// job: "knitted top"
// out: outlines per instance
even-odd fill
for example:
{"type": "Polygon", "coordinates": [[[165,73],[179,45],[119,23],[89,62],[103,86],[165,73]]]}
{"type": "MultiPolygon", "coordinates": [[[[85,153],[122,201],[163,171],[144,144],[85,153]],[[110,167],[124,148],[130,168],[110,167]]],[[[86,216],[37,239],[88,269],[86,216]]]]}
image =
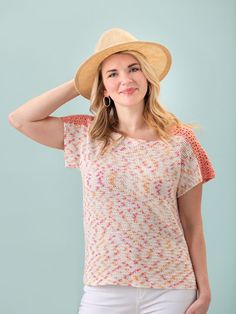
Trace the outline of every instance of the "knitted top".
{"type": "Polygon", "coordinates": [[[190,256],[178,212],[177,198],[201,182],[205,183],[216,176],[210,160],[191,129],[186,127],[176,128],[171,137],[170,145],[160,140],[150,141],[128,137],[119,141],[102,156],[96,155],[100,150],[100,142],[90,140],[88,136],[88,127],[94,116],[84,114],[61,117],[64,123],[64,148],[65,168],[80,168],[83,185],[83,219],[85,246],[85,256],[83,281],[85,285],[115,285],[167,289],[197,289],[197,284],[190,256]]]}

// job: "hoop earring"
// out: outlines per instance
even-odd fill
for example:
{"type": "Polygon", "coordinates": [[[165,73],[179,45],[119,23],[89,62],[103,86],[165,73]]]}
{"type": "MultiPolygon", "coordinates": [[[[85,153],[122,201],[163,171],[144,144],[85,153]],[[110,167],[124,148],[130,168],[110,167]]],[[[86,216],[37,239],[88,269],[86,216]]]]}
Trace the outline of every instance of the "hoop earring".
{"type": "Polygon", "coordinates": [[[103,97],[103,103],[105,107],[109,107],[111,104],[111,100],[110,96],[108,97],[103,97]],[[106,106],[105,99],[106,98],[110,99],[109,100],[109,104],[107,105],[106,106]]]}

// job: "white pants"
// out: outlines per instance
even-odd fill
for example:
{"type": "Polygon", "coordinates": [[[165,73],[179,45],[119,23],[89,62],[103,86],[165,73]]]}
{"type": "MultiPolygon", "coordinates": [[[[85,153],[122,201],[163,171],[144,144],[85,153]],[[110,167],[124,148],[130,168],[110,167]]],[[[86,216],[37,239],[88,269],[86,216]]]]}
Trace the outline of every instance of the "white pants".
{"type": "Polygon", "coordinates": [[[165,289],[145,288],[141,288],[129,286],[122,286],[110,285],[96,286],[84,285],[84,293],[82,297],[78,314],[184,314],[189,307],[197,298],[197,290],[191,289],[165,289]]]}

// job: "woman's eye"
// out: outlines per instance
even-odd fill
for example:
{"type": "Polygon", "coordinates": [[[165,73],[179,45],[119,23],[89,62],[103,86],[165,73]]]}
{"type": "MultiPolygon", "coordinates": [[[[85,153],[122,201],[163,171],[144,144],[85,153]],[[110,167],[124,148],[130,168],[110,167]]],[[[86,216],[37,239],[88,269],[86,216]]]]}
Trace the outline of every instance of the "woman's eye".
{"type": "Polygon", "coordinates": [[[112,77],[113,74],[117,74],[116,73],[112,73],[107,77],[112,77]]]}
{"type": "Polygon", "coordinates": [[[135,67],[133,68],[131,69],[133,70],[139,70],[139,68],[135,67]]]}

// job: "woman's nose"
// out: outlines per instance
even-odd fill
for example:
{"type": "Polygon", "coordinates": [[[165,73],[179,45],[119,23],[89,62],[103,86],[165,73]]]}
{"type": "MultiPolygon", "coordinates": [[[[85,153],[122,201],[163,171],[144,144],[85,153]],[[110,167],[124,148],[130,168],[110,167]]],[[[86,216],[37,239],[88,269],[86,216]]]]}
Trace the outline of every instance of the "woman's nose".
{"type": "Polygon", "coordinates": [[[120,78],[121,82],[122,83],[124,84],[128,82],[132,82],[133,80],[131,74],[126,72],[124,72],[120,74],[120,78]]]}

